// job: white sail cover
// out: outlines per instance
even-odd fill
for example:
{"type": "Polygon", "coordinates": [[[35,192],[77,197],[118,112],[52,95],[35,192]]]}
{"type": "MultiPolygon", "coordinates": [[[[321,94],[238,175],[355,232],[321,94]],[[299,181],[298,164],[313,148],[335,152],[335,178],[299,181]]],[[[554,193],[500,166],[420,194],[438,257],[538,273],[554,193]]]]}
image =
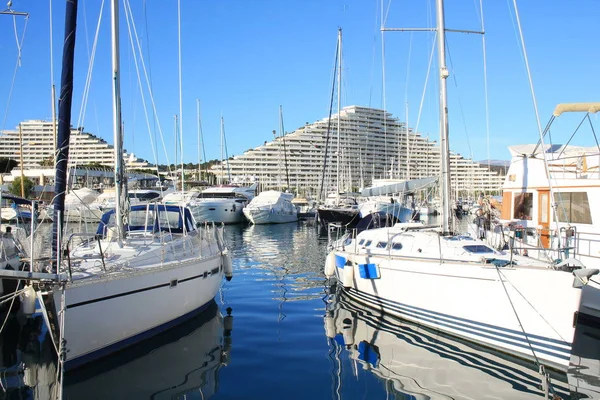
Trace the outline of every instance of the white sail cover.
{"type": "Polygon", "coordinates": [[[361,195],[366,197],[371,196],[375,196],[386,195],[396,193],[402,193],[407,194],[424,189],[437,183],[439,177],[430,177],[428,178],[416,179],[388,185],[362,189],[361,195]]]}

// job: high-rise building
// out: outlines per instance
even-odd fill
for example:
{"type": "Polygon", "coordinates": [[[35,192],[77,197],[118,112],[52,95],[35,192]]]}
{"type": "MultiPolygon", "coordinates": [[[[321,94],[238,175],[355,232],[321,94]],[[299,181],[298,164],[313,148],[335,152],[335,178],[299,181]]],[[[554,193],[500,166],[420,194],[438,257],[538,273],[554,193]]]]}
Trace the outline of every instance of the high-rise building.
{"type": "MultiPolygon", "coordinates": [[[[47,163],[54,158],[56,144],[55,141],[53,121],[29,120],[23,122],[14,130],[4,130],[0,136],[0,158],[7,158],[12,159],[20,163],[21,146],[23,150],[23,168],[39,168],[43,166],[53,166],[47,163]]],[[[75,167],[87,164],[96,163],[110,167],[114,166],[114,147],[102,139],[90,133],[85,132],[81,129],[71,129],[69,156],[69,167],[75,167]]],[[[143,169],[149,165],[146,161],[138,159],[132,154],[123,153],[125,163],[143,169]]]]}
{"type": "MultiPolygon", "coordinates": [[[[371,185],[374,179],[415,179],[439,175],[440,165],[440,149],[437,143],[407,128],[405,124],[383,110],[357,106],[343,107],[340,113],[340,127],[337,126],[337,115],[307,124],[290,133],[233,157],[223,163],[213,166],[211,170],[219,180],[240,183],[258,180],[264,188],[289,188],[300,193],[316,196],[322,189],[322,193],[329,193],[337,190],[351,192],[371,185]]],[[[488,193],[500,191],[505,177],[480,164],[453,153],[450,157],[452,188],[457,196],[484,192],[488,193]]]]}

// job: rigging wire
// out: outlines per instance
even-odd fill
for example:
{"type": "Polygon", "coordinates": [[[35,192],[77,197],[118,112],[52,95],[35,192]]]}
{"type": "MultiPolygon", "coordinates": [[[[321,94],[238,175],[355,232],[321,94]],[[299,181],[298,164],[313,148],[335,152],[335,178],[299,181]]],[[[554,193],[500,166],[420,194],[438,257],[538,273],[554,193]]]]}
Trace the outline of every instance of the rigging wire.
{"type": "MultiPolygon", "coordinates": [[[[88,57],[89,61],[85,84],[80,107],[80,110],[76,126],[79,127],[83,126],[85,118],[91,84],[92,75],[96,52],[103,12],[105,0],[102,0],[99,13],[94,39],[92,46],[91,52],[90,54],[89,45],[87,38],[88,34],[87,29],[87,18],[84,18],[84,23],[86,35],[86,45],[88,49],[88,57]]],[[[85,2],[83,2],[84,6],[84,17],[85,15],[85,2]]]]}
{"type": "Polygon", "coordinates": [[[460,111],[463,122],[467,144],[469,151],[470,158],[473,159],[473,154],[472,149],[470,143],[469,137],[465,115],[464,110],[461,99],[458,82],[456,77],[457,75],[453,65],[450,49],[448,42],[446,40],[446,49],[448,56],[449,63],[451,67],[452,71],[451,75],[457,92],[457,98],[460,111]]]}
{"type": "Polygon", "coordinates": [[[433,58],[435,51],[436,40],[435,39],[437,36],[437,32],[434,32],[433,37],[435,38],[432,42],[432,47],[425,80],[422,94],[417,117],[417,121],[415,127],[414,132],[418,134],[418,128],[419,128],[422,111],[425,99],[425,95],[427,90],[427,86],[432,64],[433,58]]]}
{"type": "MultiPolygon", "coordinates": [[[[149,132],[150,143],[152,148],[156,148],[150,128],[150,124],[144,91],[143,90],[137,57],[137,53],[133,39],[134,35],[132,31],[133,19],[131,13],[131,7],[129,1],[127,0],[124,4],[125,13],[129,36],[134,60],[134,64],[136,68],[136,72],[139,88],[140,86],[140,94],[146,122],[149,132]]],[[[140,58],[143,66],[143,59],[141,53],[141,47],[137,46],[140,53],[140,58]]],[[[155,164],[157,167],[157,174],[158,172],[158,160],[156,156],[155,160],[155,164]]],[[[167,158],[167,163],[170,173],[170,165],[167,158]]],[[[152,93],[150,91],[150,98],[153,99],[152,93]]],[[[135,29],[134,25],[133,29],[135,29]]],[[[162,138],[162,131],[161,136],[162,138]]],[[[161,189],[162,191],[162,184],[161,189]]]]}
{"type": "MultiPolygon", "coordinates": [[[[154,94],[150,88],[151,87],[148,72],[146,65],[142,56],[142,48],[139,39],[139,35],[138,35],[129,0],[125,0],[125,3],[129,9],[129,13],[131,14],[131,26],[133,34],[132,37],[135,38],[135,43],[139,52],[140,56],[139,62],[140,62],[146,83],[146,85],[149,91],[152,108],[154,115],[154,119],[157,125],[158,130],[162,145],[165,155],[167,163],[169,173],[172,174],[166,144],[165,144],[163,131],[158,116],[154,94]]],[[[157,172],[158,170],[158,161],[156,156],[155,162],[157,166],[157,172]]]]}
{"type": "MultiPolygon", "coordinates": [[[[387,163],[387,120],[386,97],[386,88],[385,53],[384,28],[387,18],[387,13],[384,14],[383,0],[382,0],[381,13],[381,47],[382,69],[382,107],[384,111],[383,116],[383,124],[384,146],[384,160],[383,164],[386,165],[387,163]]],[[[391,1],[388,4],[388,11],[389,13],[389,9],[391,1]]],[[[385,174],[385,168],[384,171],[385,174]]]]}
{"type": "MultiPolygon", "coordinates": [[[[148,60],[148,71],[150,84],[148,86],[148,90],[151,96],[153,95],[152,82],[151,60],[150,45],[149,32],[148,25],[147,8],[147,4],[146,0],[144,0],[143,3],[144,25],[144,30],[146,42],[146,56],[148,60]]],[[[156,116],[153,109],[153,113],[152,120],[153,126],[151,131],[151,135],[154,135],[154,142],[157,143],[156,132],[156,116]]],[[[153,145],[152,149],[156,164],[158,165],[158,152],[157,145],[155,148],[153,145]]],[[[157,171],[158,174],[158,168],[157,171]]]]}
{"type": "Polygon", "coordinates": [[[482,42],[483,74],[484,72],[484,86],[485,108],[486,137],[488,168],[489,170],[490,166],[490,128],[489,123],[490,119],[489,108],[488,82],[487,75],[487,56],[485,34],[485,29],[483,7],[483,0],[479,0],[479,9],[481,22],[482,42]]]}
{"type": "Polygon", "coordinates": [[[29,13],[24,14],[25,20],[24,26],[20,42],[17,31],[17,26],[16,19],[17,15],[13,15],[13,23],[16,42],[18,52],[12,79],[10,87],[5,113],[2,124],[1,131],[5,130],[6,123],[8,116],[11,101],[17,74],[18,71],[21,66],[21,59],[22,51],[25,35],[27,28],[29,17],[29,13]]]}
{"type": "MultiPolygon", "coordinates": [[[[407,67],[405,85],[405,124],[406,146],[406,179],[409,180],[410,178],[410,147],[409,132],[408,109],[409,105],[408,98],[409,83],[410,77],[410,68],[412,53],[412,49],[413,33],[415,32],[410,32],[408,53],[407,62],[407,67]]],[[[400,154],[398,156],[398,175],[400,178],[400,154]]],[[[400,152],[400,143],[398,143],[398,151],[400,152]]],[[[399,132],[399,136],[398,140],[400,141],[400,129],[399,132]]]]}
{"type": "MultiPolygon", "coordinates": [[[[331,127],[332,121],[332,114],[334,98],[335,86],[335,81],[337,69],[339,52],[339,40],[335,42],[337,42],[335,56],[334,67],[332,77],[332,86],[330,102],[329,109],[329,114],[326,135],[326,139],[325,144],[323,170],[322,169],[321,183],[319,191],[318,198],[325,200],[325,196],[323,194],[327,173],[327,164],[330,136],[331,127]]],[[[326,182],[329,184],[329,181],[326,182]]]]}
{"type": "MultiPolygon", "coordinates": [[[[544,140],[544,135],[540,121],[538,108],[531,73],[526,48],[519,15],[517,3],[517,0],[513,0],[514,11],[517,24],[522,52],[522,54],[525,64],[529,85],[538,129],[544,162],[545,171],[548,178],[548,183],[551,200],[555,192],[553,185],[548,162],[548,157],[544,140]]],[[[557,212],[554,215],[557,225],[559,224],[557,212]]]]}

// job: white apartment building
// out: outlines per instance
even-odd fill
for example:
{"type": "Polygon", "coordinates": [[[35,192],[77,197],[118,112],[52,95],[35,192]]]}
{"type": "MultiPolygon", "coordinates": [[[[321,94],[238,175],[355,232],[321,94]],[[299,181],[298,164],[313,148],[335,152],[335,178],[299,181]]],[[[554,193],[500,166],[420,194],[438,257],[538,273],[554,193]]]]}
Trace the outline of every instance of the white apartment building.
{"type": "MultiPolygon", "coordinates": [[[[404,123],[383,110],[357,106],[343,107],[340,113],[340,130],[337,126],[337,114],[303,126],[290,133],[233,157],[221,164],[213,166],[211,170],[219,180],[240,183],[259,181],[263,188],[285,188],[289,176],[289,187],[303,194],[317,196],[322,184],[324,194],[338,190],[338,176],[340,191],[354,191],[370,186],[374,179],[415,179],[439,175],[440,163],[440,149],[438,144],[409,129],[408,133],[404,123]]],[[[455,196],[468,196],[480,192],[492,193],[500,191],[504,181],[503,176],[457,154],[451,154],[450,160],[452,185],[455,196]]]]}
{"type": "MultiPolygon", "coordinates": [[[[25,169],[40,168],[45,160],[50,159],[55,153],[55,144],[53,121],[33,120],[21,122],[21,135],[18,126],[13,130],[6,130],[0,133],[0,158],[10,158],[20,163],[21,145],[23,150],[23,165],[25,169]]],[[[75,167],[92,163],[97,163],[110,167],[114,167],[114,147],[102,139],[80,129],[71,129],[69,156],[69,167],[75,167]]],[[[148,162],[137,158],[132,154],[123,153],[126,165],[136,168],[148,168],[148,162]]]]}

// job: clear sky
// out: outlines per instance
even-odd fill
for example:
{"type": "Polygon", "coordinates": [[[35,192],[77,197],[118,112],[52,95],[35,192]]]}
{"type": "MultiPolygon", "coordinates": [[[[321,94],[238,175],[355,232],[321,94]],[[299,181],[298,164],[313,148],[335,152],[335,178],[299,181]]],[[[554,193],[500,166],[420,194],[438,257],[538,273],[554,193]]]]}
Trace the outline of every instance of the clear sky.
{"type": "MultiPolygon", "coordinates": [[[[207,159],[220,159],[220,116],[224,117],[229,156],[238,154],[272,139],[272,130],[278,129],[279,105],[283,106],[285,130],[290,131],[328,115],[338,26],[343,29],[343,64],[342,105],[358,105],[384,108],[404,120],[408,102],[408,123],[433,140],[438,140],[437,59],[435,55],[420,114],[420,108],[433,38],[433,33],[385,33],[385,55],[382,59],[380,0],[182,0],[183,105],[184,161],[198,162],[196,99],[200,99],[207,159]]],[[[489,147],[486,132],[482,45],[481,36],[448,32],[447,40],[451,75],[448,81],[451,149],[476,160],[491,159],[509,159],[507,145],[537,142],[537,125],[519,42],[512,0],[488,0],[484,1],[490,122],[489,147]]],[[[518,0],[518,7],[543,126],[558,102],[600,101],[600,55],[597,42],[600,0],[518,0]]],[[[0,128],[13,129],[20,120],[51,118],[49,0],[13,0],[12,9],[31,13],[22,45],[21,67],[17,70],[12,97],[8,100],[18,53],[12,17],[0,15],[0,128]]],[[[175,160],[173,116],[179,113],[177,1],[132,0],[133,16],[149,70],[159,119],[170,163],[175,160]]],[[[151,162],[156,162],[150,143],[159,134],[156,124],[147,129],[124,12],[121,4],[122,99],[126,149],[151,162]]],[[[86,112],[81,123],[87,130],[113,143],[112,133],[109,0],[105,2],[86,112]]],[[[73,126],[79,121],[89,58],[102,0],[79,0],[73,115],[73,126]]],[[[434,25],[433,1],[384,1],[387,27],[430,27],[434,25]]],[[[447,0],[446,5],[446,28],[480,30],[478,0],[447,0]]],[[[64,0],[52,0],[53,24],[54,80],[59,87],[64,21],[64,0]]],[[[157,151],[159,164],[167,161],[162,144],[157,151]]],[[[23,34],[24,18],[16,18],[18,36],[23,34]]],[[[571,131],[561,133],[565,143],[571,131]]],[[[558,143],[559,131],[552,134],[558,143]]],[[[576,124],[566,126],[572,131],[576,124]]]]}

